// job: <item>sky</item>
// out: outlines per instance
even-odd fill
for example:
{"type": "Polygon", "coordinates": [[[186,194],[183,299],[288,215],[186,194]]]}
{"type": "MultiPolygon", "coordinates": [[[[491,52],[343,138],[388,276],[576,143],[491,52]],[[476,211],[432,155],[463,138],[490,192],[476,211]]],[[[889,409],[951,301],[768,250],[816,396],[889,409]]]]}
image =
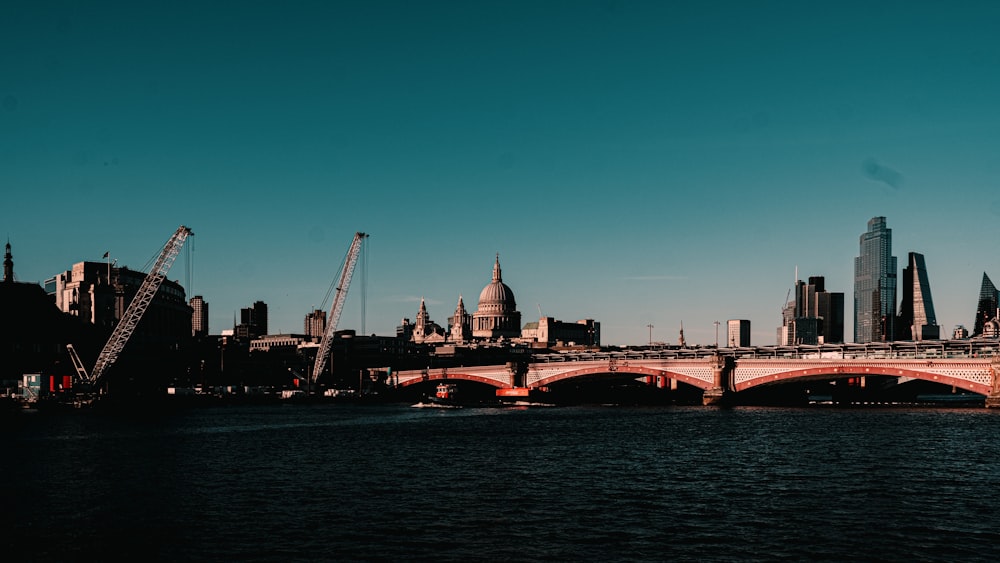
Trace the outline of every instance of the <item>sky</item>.
{"type": "Polygon", "coordinates": [[[958,323],[972,328],[983,272],[1000,283],[1000,4],[993,2],[744,2],[585,0],[560,1],[74,2],[7,0],[0,7],[0,233],[12,243],[17,280],[39,282],[108,251],[117,264],[143,270],[180,224],[194,232],[168,276],[209,302],[212,334],[232,327],[234,315],[257,300],[268,303],[271,333],[302,333],[304,315],[324,302],[356,230],[370,234],[338,328],[391,336],[403,317],[414,319],[423,298],[432,319],[445,326],[461,295],[471,314],[490,279],[496,253],[525,323],[545,317],[599,320],[604,344],[676,343],[681,323],[688,343],[708,345],[724,341],[726,319],[750,319],[753,345],[774,345],[785,299],[796,277],[825,276],[828,290],[846,293],[845,340],[853,340],[853,261],[870,218],[885,215],[901,270],[910,251],[924,253],[939,325],[947,336],[958,323]]]}

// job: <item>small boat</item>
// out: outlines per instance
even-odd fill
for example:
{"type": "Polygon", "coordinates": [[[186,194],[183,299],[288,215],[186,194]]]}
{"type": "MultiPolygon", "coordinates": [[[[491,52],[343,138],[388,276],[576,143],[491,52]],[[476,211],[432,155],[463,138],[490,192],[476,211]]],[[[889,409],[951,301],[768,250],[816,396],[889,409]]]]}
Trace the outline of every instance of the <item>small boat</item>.
{"type": "Polygon", "coordinates": [[[442,383],[437,386],[434,398],[434,400],[444,402],[453,402],[457,399],[458,393],[456,384],[442,383]]]}
{"type": "Polygon", "coordinates": [[[429,396],[425,400],[411,406],[417,408],[462,408],[462,405],[457,402],[458,392],[457,385],[450,383],[442,383],[437,386],[434,396],[429,396]]]}

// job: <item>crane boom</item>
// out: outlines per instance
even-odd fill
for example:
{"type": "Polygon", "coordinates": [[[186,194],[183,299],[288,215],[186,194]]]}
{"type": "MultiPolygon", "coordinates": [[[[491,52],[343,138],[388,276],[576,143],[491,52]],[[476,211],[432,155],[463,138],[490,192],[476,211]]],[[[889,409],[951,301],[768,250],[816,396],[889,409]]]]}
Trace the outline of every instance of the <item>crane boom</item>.
{"type": "Polygon", "coordinates": [[[85,383],[92,381],[75,349],[72,344],[67,344],[66,346],[72,363],[77,374],[78,381],[85,383]]]}
{"type": "Polygon", "coordinates": [[[340,274],[327,325],[321,344],[314,363],[312,375],[313,381],[317,379],[325,368],[332,344],[333,335],[336,330],[347,293],[360,252],[362,242],[368,235],[362,232],[356,232],[340,274]]]}
{"type": "Polygon", "coordinates": [[[89,379],[89,383],[97,383],[111,365],[115,362],[129,340],[140,320],[150,304],[188,236],[193,235],[192,231],[182,224],[164,246],[159,256],[106,343],[99,356],[93,371],[89,379]]]}

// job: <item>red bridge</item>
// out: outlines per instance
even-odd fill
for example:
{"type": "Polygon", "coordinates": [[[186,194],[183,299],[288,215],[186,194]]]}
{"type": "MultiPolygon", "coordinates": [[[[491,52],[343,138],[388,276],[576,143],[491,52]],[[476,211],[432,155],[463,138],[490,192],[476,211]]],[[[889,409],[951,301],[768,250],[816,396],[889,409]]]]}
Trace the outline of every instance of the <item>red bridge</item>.
{"type": "Polygon", "coordinates": [[[695,357],[682,357],[678,354],[663,357],[648,351],[637,353],[590,353],[590,359],[579,354],[556,360],[559,355],[551,354],[531,359],[543,361],[513,362],[504,365],[444,368],[404,371],[394,374],[393,383],[401,387],[433,380],[463,380],[479,382],[501,389],[538,389],[575,379],[640,379],[660,387],[686,384],[703,390],[703,404],[714,404],[741,392],[756,388],[795,382],[822,381],[879,376],[896,378],[900,381],[921,380],[943,384],[985,396],[987,406],[1000,406],[1000,356],[980,357],[976,352],[957,358],[947,356],[945,347],[941,346],[932,352],[892,353],[893,357],[881,357],[869,350],[862,354],[839,352],[796,353],[791,357],[761,357],[761,349],[755,349],[753,354],[740,354],[726,349],[704,351],[695,357]]]}

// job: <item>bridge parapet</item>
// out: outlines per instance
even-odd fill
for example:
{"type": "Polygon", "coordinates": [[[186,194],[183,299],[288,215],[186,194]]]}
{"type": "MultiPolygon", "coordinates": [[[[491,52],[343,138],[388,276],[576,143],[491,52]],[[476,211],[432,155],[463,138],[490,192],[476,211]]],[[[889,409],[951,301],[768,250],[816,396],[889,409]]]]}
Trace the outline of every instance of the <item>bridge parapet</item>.
{"type": "Polygon", "coordinates": [[[827,379],[831,377],[877,376],[907,377],[952,385],[978,393],[987,395],[995,379],[988,359],[944,359],[928,360],[906,359],[879,360],[865,359],[761,360],[741,359],[734,370],[733,383],[735,390],[740,391],[756,386],[790,380],[827,379]]]}

